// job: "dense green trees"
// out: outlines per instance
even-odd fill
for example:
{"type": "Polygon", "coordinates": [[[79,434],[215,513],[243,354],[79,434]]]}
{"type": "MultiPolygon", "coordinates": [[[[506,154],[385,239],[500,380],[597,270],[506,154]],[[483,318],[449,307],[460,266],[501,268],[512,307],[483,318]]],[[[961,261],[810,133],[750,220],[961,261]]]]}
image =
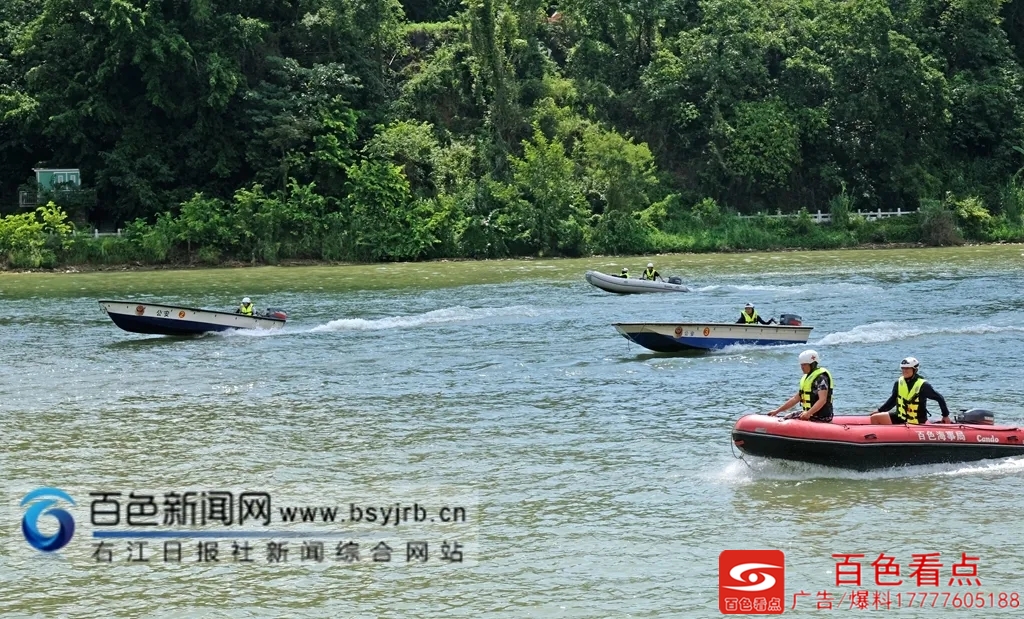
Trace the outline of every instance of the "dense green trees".
{"type": "MultiPolygon", "coordinates": [[[[933,239],[1020,237],[1024,205],[1024,0],[568,0],[556,6],[529,0],[442,1],[353,0],[6,0],[0,4],[0,204],[11,214],[35,167],[77,167],[96,197],[50,196],[74,220],[128,229],[126,238],[78,251],[79,259],[202,260],[274,261],[286,257],[371,260],[551,255],[773,245],[772,223],[724,224],[726,214],[806,210],[923,209],[915,229],[933,239]]],[[[43,247],[2,249],[13,263],[49,262],[70,247],[43,247]]],[[[845,220],[829,232],[832,246],[863,241],[866,227],[845,220]]],[[[14,219],[37,233],[54,228],[31,213],[14,219]]]]}

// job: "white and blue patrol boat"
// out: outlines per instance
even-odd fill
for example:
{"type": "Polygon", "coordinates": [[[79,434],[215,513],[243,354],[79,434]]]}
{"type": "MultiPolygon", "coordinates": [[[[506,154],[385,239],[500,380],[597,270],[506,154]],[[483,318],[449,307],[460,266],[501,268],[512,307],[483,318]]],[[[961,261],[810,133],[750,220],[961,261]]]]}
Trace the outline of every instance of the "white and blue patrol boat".
{"type": "Polygon", "coordinates": [[[179,336],[244,329],[280,329],[286,324],[287,314],[280,310],[272,309],[249,316],[229,311],[219,311],[169,305],[128,301],[100,300],[100,306],[117,326],[126,331],[134,333],[179,336]]]}
{"type": "Polygon", "coordinates": [[[813,327],[803,326],[795,319],[796,324],[762,325],[749,325],[730,323],[617,323],[613,325],[621,335],[643,347],[658,352],[707,351],[720,349],[735,345],[746,345],[769,346],[806,343],[813,327]]]}

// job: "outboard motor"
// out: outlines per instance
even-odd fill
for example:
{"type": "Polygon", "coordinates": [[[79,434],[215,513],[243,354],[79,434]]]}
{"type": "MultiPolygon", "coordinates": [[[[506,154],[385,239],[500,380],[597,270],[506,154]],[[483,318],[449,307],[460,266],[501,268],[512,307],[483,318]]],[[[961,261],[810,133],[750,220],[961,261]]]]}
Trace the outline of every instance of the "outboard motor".
{"type": "Polygon", "coordinates": [[[961,415],[957,415],[954,419],[956,423],[979,425],[994,425],[994,413],[990,411],[982,409],[963,410],[961,415]]]}
{"type": "Polygon", "coordinates": [[[668,282],[672,284],[681,285],[683,284],[682,278],[678,276],[672,276],[668,278],[668,282]]]}
{"type": "Polygon", "coordinates": [[[781,314],[779,322],[780,325],[791,326],[802,326],[802,320],[800,316],[793,314],[781,314]]]}
{"type": "Polygon", "coordinates": [[[265,317],[278,319],[283,320],[287,320],[287,315],[285,311],[278,309],[272,308],[268,308],[265,314],[265,317]]]}

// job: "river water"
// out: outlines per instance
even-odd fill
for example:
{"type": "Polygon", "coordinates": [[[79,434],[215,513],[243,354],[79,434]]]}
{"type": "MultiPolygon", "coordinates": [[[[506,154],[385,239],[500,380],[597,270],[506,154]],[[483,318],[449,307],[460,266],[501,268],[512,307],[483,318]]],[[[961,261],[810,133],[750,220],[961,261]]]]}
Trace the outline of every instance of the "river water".
{"type": "MultiPolygon", "coordinates": [[[[1000,423],[1024,423],[1022,246],[657,257],[660,272],[681,275],[692,293],[621,296],[600,292],[582,280],[585,269],[640,272],[648,259],[513,261],[221,270],[0,275],[0,326],[3,336],[1,472],[5,483],[0,522],[0,615],[8,616],[199,617],[718,617],[719,552],[728,549],[777,549],[785,552],[785,615],[857,614],[848,607],[854,590],[891,591],[890,612],[904,617],[1020,615],[1008,594],[1024,594],[1024,562],[1017,552],[1024,492],[1024,459],[861,472],[735,458],[728,433],[738,415],[777,407],[797,389],[799,345],[768,349],[738,348],[702,356],[656,355],[626,341],[609,324],[621,321],[733,321],[748,301],[764,316],[797,313],[813,328],[810,342],[835,377],[837,414],[865,414],[886,400],[902,356],[913,355],[953,409],[990,408],[1000,423]],[[184,540],[180,562],[166,559],[163,538],[150,538],[141,563],[129,539],[96,539],[93,532],[165,529],[92,518],[92,492],[120,492],[123,511],[132,492],[157,496],[194,491],[263,492],[271,496],[273,518],[283,506],[338,506],[347,523],[272,523],[277,541],[253,537],[251,564],[236,560],[242,524],[195,525],[221,537],[184,540]],[[130,334],[115,327],[99,308],[99,299],[126,299],[229,309],[247,294],[260,307],[284,307],[291,317],[281,332],[178,339],[130,334]],[[39,553],[21,535],[22,497],[40,485],[61,488],[74,500],[75,537],[57,553],[39,553]],[[425,507],[428,518],[387,524],[352,521],[353,509],[396,504],[425,507]],[[940,553],[941,586],[918,586],[909,567],[914,553],[940,553]],[[837,553],[862,553],[862,586],[836,583],[837,553]],[[899,587],[877,586],[872,562],[883,552],[903,567],[899,587]],[[1004,592],[1007,608],[955,609],[948,593],[981,593],[986,605],[1004,592]],[[976,558],[978,584],[947,583],[962,552],[976,558]],[[362,548],[358,563],[339,559],[339,546],[352,541],[362,548]],[[444,506],[464,509],[465,521],[441,523],[444,506]],[[380,541],[394,551],[389,562],[371,558],[380,541]],[[834,598],[832,611],[817,608],[827,594],[834,598]],[[307,540],[324,542],[322,558],[307,540]]],[[[44,515],[38,528],[52,535],[57,521],[44,515]]]]}

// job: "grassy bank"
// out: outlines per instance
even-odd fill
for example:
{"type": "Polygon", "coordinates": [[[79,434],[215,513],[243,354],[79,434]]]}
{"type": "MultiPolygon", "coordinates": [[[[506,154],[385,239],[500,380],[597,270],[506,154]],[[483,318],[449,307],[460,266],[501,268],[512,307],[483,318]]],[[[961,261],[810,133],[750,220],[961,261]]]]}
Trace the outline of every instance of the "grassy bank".
{"type": "MultiPolygon", "coordinates": [[[[605,255],[801,250],[910,245],[942,246],[967,243],[1024,242],[1024,225],[1005,215],[991,216],[987,211],[937,203],[911,215],[870,220],[834,209],[831,223],[816,223],[806,211],[789,218],[745,217],[721,211],[714,203],[706,201],[687,210],[642,211],[593,228],[582,228],[582,237],[570,252],[558,254],[516,251],[515,238],[489,232],[491,239],[482,245],[473,227],[432,231],[418,240],[427,250],[403,260],[467,259],[605,255]]],[[[0,219],[0,255],[4,270],[31,269],[173,268],[189,266],[379,262],[389,259],[366,260],[352,243],[359,236],[344,227],[332,226],[329,220],[309,220],[274,226],[263,225],[262,234],[238,221],[205,219],[206,229],[184,216],[165,216],[152,225],[139,221],[129,224],[119,236],[97,237],[76,233],[60,208],[50,205],[38,211],[0,219]]]]}

